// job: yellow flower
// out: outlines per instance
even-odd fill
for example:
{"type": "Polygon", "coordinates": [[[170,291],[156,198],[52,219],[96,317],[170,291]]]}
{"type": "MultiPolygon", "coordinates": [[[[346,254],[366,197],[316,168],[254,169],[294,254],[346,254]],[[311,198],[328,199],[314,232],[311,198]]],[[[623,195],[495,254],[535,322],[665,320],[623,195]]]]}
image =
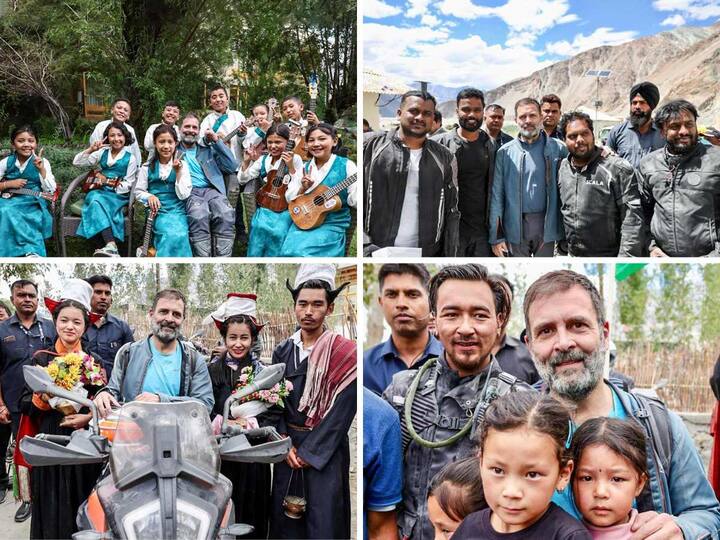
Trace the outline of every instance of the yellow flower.
{"type": "Polygon", "coordinates": [[[68,366],[80,366],[82,362],[82,357],[79,355],[75,353],[70,353],[66,355],[63,358],[65,362],[68,366]]]}
{"type": "Polygon", "coordinates": [[[55,380],[57,379],[59,373],[59,369],[57,365],[58,364],[52,363],[48,365],[46,369],[52,379],[55,380]]]}

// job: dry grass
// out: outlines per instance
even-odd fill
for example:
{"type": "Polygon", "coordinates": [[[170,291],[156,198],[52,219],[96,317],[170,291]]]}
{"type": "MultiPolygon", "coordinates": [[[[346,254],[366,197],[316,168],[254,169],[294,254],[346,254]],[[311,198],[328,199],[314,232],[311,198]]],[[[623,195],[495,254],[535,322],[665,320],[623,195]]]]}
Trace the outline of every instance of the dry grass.
{"type": "Polygon", "coordinates": [[[651,387],[663,380],[667,381],[664,387],[658,390],[658,394],[673,411],[711,413],[716,401],[709,385],[709,379],[720,350],[720,343],[706,343],[694,348],[685,346],[673,347],[664,347],[660,350],[653,350],[653,344],[632,345],[619,348],[616,369],[632,377],[638,387],[651,387]]]}

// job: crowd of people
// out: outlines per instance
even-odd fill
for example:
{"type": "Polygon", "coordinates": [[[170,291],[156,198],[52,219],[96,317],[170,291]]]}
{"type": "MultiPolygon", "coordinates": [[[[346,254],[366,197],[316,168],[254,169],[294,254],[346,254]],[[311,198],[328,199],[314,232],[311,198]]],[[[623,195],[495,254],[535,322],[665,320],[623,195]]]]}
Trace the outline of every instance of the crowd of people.
{"type": "Polygon", "coordinates": [[[628,120],[612,128],[604,145],[597,141],[593,119],[582,111],[561,112],[562,100],[555,94],[517,100],[513,109],[519,132],[515,139],[503,131],[505,109],[496,103],[486,105],[483,91],[466,87],[456,95],[457,126],[446,132],[438,118],[436,98],[424,91],[414,90],[402,95],[397,113],[398,127],[388,132],[374,132],[365,124],[364,159],[364,255],[386,248],[382,254],[411,253],[424,256],[522,257],[563,255],[587,257],[703,257],[720,255],[717,195],[720,189],[720,135],[715,129],[699,131],[697,106],[683,99],[670,100],[657,109],[661,95],[655,84],[645,81],[630,88],[628,120]]]}
{"type": "MultiPolygon", "coordinates": [[[[94,256],[119,257],[118,243],[126,240],[125,217],[131,194],[149,209],[155,255],[163,257],[231,257],[236,239],[247,240],[247,256],[345,256],[346,233],[352,222],[350,209],[355,207],[355,184],[337,186],[355,174],[356,167],[339,141],[337,130],[310,110],[303,118],[304,104],[296,95],[284,98],[277,112],[267,103],[256,104],[248,121],[241,112],[231,109],[227,89],[218,84],[209,93],[210,112],[202,119],[193,112],[182,113],[176,101],[165,103],[160,122],[147,128],[141,149],[135,130],[129,123],[132,107],[126,98],[116,98],[111,107],[111,118],[98,123],[90,136],[87,148],[75,156],[72,165],[91,170],[82,188],[88,192],[77,212],[82,217],[76,234],[96,245],[94,256]],[[292,219],[287,206],[303,195],[320,194],[338,186],[338,201],[324,220],[310,228],[299,228],[292,219]],[[277,201],[271,206],[255,196],[268,182],[273,186],[268,197],[277,201]],[[230,191],[241,190],[234,208],[229,199],[230,191]]],[[[53,235],[52,201],[60,191],[35,129],[26,125],[15,128],[10,135],[11,154],[0,162],[0,233],[5,240],[0,247],[1,257],[46,256],[45,241],[53,235]]]]}
{"type": "MultiPolygon", "coordinates": [[[[10,437],[17,440],[13,472],[22,502],[14,518],[20,522],[31,517],[30,538],[70,538],[80,525],[75,516],[104,471],[100,465],[45,466],[30,467],[17,448],[22,439],[39,433],[66,435],[87,427],[92,417],[87,408],[69,412],[60,409],[47,394],[31,391],[23,377],[23,365],[48,366],[55,358],[72,353],[88,355],[102,372],[102,384],[85,387],[103,419],[124,402],[174,403],[191,400],[203,404],[218,430],[223,420],[223,402],[244,382],[267,369],[259,357],[258,343],[263,325],[257,315],[256,294],[228,293],[227,300],[207,317],[219,328],[222,342],[206,356],[201,347],[184,339],[182,329],[189,306],[185,294],[174,288],[158,292],[149,311],[150,336],[136,336],[128,323],[110,313],[112,302],[112,279],[98,274],[89,278],[68,280],[59,299],[44,298],[53,320],[38,316],[38,286],[25,278],[11,283],[11,306],[1,305],[0,311],[10,316],[0,324],[0,455],[5,456],[10,437]]],[[[297,321],[297,330],[274,349],[271,364],[284,364],[284,384],[289,391],[281,407],[269,404],[262,414],[232,417],[227,422],[242,428],[274,426],[280,435],[291,438],[292,446],[284,462],[270,464],[223,462],[221,471],[231,482],[236,521],[254,526],[253,538],[349,538],[351,525],[348,432],[356,411],[356,343],[330,330],[325,323],[346,283],[336,288],[334,265],[300,265],[293,285],[286,283],[297,321]],[[300,519],[291,519],[283,510],[283,499],[289,491],[303,493],[308,505],[300,519]]],[[[8,486],[7,470],[0,477],[0,498],[4,500],[8,486]]]]}
{"type": "Polygon", "coordinates": [[[445,265],[432,278],[423,264],[384,263],[378,271],[379,302],[392,335],[364,352],[364,429],[363,442],[365,537],[372,539],[552,538],[557,539],[716,539],[720,528],[720,503],[706,475],[703,463],[683,420],[659,400],[629,390],[626,377],[604,376],[609,349],[610,327],[599,291],[587,277],[570,270],[549,271],[529,286],[523,300],[524,331],[519,341],[507,336],[514,291],[512,283],[478,264],[445,265]]]}

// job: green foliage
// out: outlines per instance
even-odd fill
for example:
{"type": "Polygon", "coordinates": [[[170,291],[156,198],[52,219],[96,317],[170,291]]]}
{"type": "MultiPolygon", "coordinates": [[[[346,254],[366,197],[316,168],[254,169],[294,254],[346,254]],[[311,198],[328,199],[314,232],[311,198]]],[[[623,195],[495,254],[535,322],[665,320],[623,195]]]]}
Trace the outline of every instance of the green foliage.
{"type": "Polygon", "coordinates": [[[696,325],[697,318],[690,300],[692,287],[688,274],[690,269],[688,265],[670,264],[659,265],[658,271],[660,283],[660,294],[658,300],[656,312],[658,316],[657,323],[654,328],[654,340],[659,343],[688,343],[692,338],[692,330],[696,325]]]}
{"type": "Polygon", "coordinates": [[[720,298],[720,265],[716,264],[707,264],[703,266],[703,279],[705,287],[705,292],[702,298],[701,317],[701,338],[705,341],[709,341],[716,340],[720,335],[720,311],[718,308],[718,301],[720,298]]]}
{"type": "Polygon", "coordinates": [[[627,338],[632,341],[639,341],[643,338],[644,332],[644,326],[646,319],[646,308],[648,303],[649,293],[648,289],[649,279],[649,270],[647,267],[635,273],[624,280],[618,283],[617,291],[620,309],[620,322],[627,330],[627,338]]]}

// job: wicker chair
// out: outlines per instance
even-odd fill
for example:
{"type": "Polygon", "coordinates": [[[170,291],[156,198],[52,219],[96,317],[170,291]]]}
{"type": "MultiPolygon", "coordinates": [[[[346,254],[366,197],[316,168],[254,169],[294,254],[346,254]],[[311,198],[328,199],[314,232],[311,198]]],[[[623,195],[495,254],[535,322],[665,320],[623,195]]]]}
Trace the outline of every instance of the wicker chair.
{"type": "MultiPolygon", "coordinates": [[[[66,213],[70,205],[70,200],[73,192],[81,187],[87,175],[87,171],[77,176],[68,186],[62,196],[58,215],[56,221],[56,233],[58,253],[63,257],[67,257],[66,243],[65,238],[69,236],[76,237],[81,218],[78,216],[66,213]]],[[[127,257],[132,256],[132,226],[134,215],[134,183],[129,193],[129,202],[126,209],[125,226],[127,249],[127,257]]]]}

